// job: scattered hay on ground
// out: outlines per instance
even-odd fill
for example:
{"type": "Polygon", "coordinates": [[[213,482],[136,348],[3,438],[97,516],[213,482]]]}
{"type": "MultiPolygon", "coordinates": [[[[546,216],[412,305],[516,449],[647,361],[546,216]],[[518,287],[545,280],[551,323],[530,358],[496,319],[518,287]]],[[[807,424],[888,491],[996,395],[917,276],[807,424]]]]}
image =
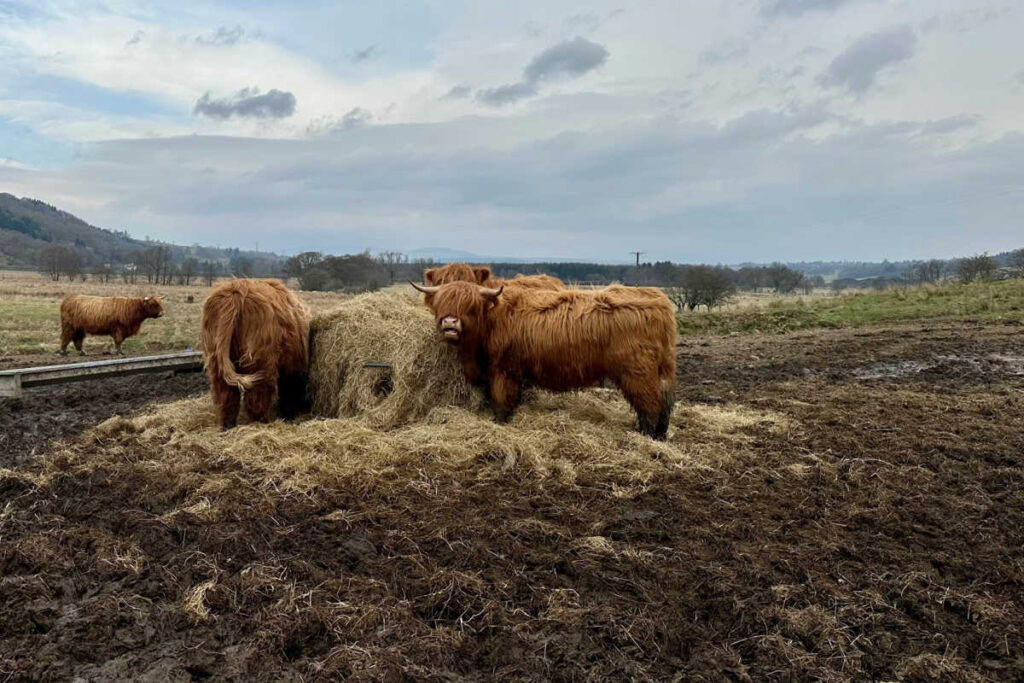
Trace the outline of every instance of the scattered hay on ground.
{"type": "Polygon", "coordinates": [[[402,291],[386,291],[361,295],[314,319],[311,328],[310,386],[315,414],[326,417],[366,416],[368,423],[380,428],[388,428],[421,418],[438,405],[473,409],[480,405],[482,396],[466,382],[454,349],[438,340],[432,315],[415,294],[402,291]],[[367,362],[391,363],[391,368],[365,367],[367,362]]]}
{"type": "Polygon", "coordinates": [[[339,487],[355,478],[380,485],[426,473],[486,480],[511,470],[538,481],[553,477],[571,486],[581,468],[626,486],[645,482],[658,473],[676,468],[717,469],[742,452],[757,430],[790,430],[794,424],[780,414],[739,405],[678,405],[667,442],[659,442],[635,432],[635,415],[618,392],[604,388],[572,393],[531,392],[508,425],[495,423],[488,411],[441,405],[426,413],[421,420],[386,430],[376,428],[380,412],[339,419],[311,419],[296,423],[244,424],[228,432],[220,431],[209,397],[177,401],[135,418],[115,417],[100,424],[84,437],[85,450],[92,454],[81,460],[82,467],[118,466],[124,458],[146,453],[149,467],[164,468],[169,481],[202,471],[202,481],[182,511],[210,518],[211,497],[232,486],[211,472],[211,464],[230,462],[247,470],[264,487],[306,492],[318,487],[339,487]]]}

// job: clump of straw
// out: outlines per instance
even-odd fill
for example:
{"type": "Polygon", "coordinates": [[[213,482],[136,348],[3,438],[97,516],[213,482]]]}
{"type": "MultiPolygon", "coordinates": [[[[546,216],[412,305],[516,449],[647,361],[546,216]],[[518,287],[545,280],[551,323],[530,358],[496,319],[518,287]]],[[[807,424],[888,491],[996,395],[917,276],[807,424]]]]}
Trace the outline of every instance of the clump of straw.
{"type": "Polygon", "coordinates": [[[364,416],[375,428],[389,428],[421,419],[436,407],[457,407],[473,410],[480,408],[482,397],[466,381],[455,351],[438,338],[432,315],[414,292],[386,291],[358,296],[313,319],[311,333],[310,385],[315,415],[326,417],[364,416]],[[367,363],[388,363],[391,367],[367,367],[367,363]]]}

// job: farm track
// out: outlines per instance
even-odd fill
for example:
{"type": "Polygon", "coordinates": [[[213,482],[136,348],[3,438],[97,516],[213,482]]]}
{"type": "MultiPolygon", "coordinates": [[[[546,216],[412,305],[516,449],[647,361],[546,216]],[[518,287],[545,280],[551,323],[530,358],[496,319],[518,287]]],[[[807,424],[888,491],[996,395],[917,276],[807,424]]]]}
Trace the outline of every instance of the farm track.
{"type": "Polygon", "coordinates": [[[162,489],[154,473],[132,469],[65,473],[38,487],[28,477],[51,452],[46,439],[70,437],[108,416],[203,392],[202,374],[166,379],[146,376],[29,391],[17,404],[0,398],[0,465],[15,470],[0,485],[0,681],[69,679],[236,680],[421,679],[579,680],[586,677],[703,680],[1022,680],[1024,669],[1024,326],[965,322],[759,335],[684,338],[679,348],[680,401],[755,406],[784,415],[800,427],[785,432],[749,427],[750,449],[726,467],[662,474],[634,496],[615,495],[614,486],[591,475],[573,485],[524,483],[513,473],[469,487],[441,478],[398,495],[370,487],[256,501],[219,491],[229,513],[210,520],[199,510],[171,515],[184,492],[162,489]],[[197,585],[212,616],[196,620],[183,610],[197,585]],[[343,519],[333,516],[338,509],[358,512],[343,519]]]}

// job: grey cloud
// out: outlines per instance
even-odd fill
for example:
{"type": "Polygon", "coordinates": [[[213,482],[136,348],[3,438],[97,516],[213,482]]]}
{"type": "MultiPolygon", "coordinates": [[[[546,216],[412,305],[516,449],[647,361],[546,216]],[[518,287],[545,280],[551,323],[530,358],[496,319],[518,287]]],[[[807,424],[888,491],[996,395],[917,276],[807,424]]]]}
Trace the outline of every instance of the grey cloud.
{"type": "Polygon", "coordinates": [[[467,85],[458,85],[452,87],[445,95],[439,98],[443,100],[450,99],[463,99],[469,97],[472,93],[472,87],[467,85]]]}
{"type": "Polygon", "coordinates": [[[519,82],[486,89],[481,89],[476,92],[476,98],[488,105],[499,107],[506,105],[537,94],[537,88],[533,83],[527,82],[519,82]]]}
{"type": "Polygon", "coordinates": [[[341,122],[342,128],[346,130],[365,124],[373,119],[373,115],[369,110],[359,107],[355,107],[350,110],[342,117],[341,122]]]}
{"type": "Polygon", "coordinates": [[[845,5],[852,4],[861,0],[767,0],[762,7],[762,13],[769,16],[778,16],[782,15],[797,16],[813,11],[833,11],[845,5]]]}
{"type": "Polygon", "coordinates": [[[242,89],[230,97],[214,99],[208,91],[196,101],[192,114],[221,119],[228,119],[234,116],[246,118],[276,119],[290,117],[295,111],[296,97],[290,92],[273,89],[263,94],[258,87],[242,89]]]}
{"type": "Polygon", "coordinates": [[[609,53],[605,47],[581,37],[568,41],[564,41],[545,50],[536,56],[524,70],[524,81],[532,83],[559,77],[576,78],[606,63],[609,53]]]}
{"type": "Polygon", "coordinates": [[[140,43],[145,36],[145,32],[141,30],[137,30],[133,35],[131,39],[126,42],[126,46],[130,46],[135,45],[140,43]]]}
{"type": "Polygon", "coordinates": [[[345,114],[339,117],[322,117],[312,122],[307,126],[306,133],[310,136],[320,136],[342,131],[347,131],[364,125],[373,120],[373,113],[363,107],[354,107],[345,114]]]}
{"type": "Polygon", "coordinates": [[[971,114],[962,114],[922,123],[920,129],[923,134],[944,134],[953,132],[976,126],[982,119],[981,115],[971,114]]]}
{"type": "Polygon", "coordinates": [[[476,90],[476,98],[488,105],[500,107],[536,95],[541,82],[555,80],[577,78],[605,64],[609,54],[605,46],[586,40],[580,36],[572,40],[559,43],[537,54],[524,69],[522,81],[490,88],[476,90]]]}
{"type": "Polygon", "coordinates": [[[379,43],[375,43],[357,51],[352,54],[352,63],[359,63],[367,60],[375,56],[378,52],[379,43]]]}
{"type": "Polygon", "coordinates": [[[1019,84],[1024,85],[1024,69],[1019,70],[1014,76],[1014,80],[1018,82],[1019,84]]]}
{"type": "Polygon", "coordinates": [[[917,41],[916,33],[908,26],[904,25],[887,29],[861,37],[835,58],[818,81],[826,87],[844,88],[856,94],[863,94],[873,85],[879,72],[888,67],[907,60],[913,55],[917,41]]]}
{"type": "Polygon", "coordinates": [[[248,37],[256,37],[253,35],[248,35],[241,25],[237,25],[233,27],[220,26],[212,34],[205,36],[198,36],[194,39],[197,44],[208,45],[222,45],[229,46],[237,44],[248,37]]]}

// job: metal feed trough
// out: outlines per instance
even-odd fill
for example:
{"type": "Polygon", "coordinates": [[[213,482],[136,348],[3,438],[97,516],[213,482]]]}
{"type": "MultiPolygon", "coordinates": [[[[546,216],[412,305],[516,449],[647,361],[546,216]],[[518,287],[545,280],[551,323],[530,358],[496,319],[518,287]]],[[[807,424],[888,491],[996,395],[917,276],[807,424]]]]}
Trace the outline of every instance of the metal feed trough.
{"type": "Polygon", "coordinates": [[[201,370],[203,362],[203,353],[187,351],[176,353],[150,356],[123,358],[27,368],[19,368],[0,371],[0,397],[21,397],[23,388],[45,385],[152,372],[175,372],[201,370]]]}

